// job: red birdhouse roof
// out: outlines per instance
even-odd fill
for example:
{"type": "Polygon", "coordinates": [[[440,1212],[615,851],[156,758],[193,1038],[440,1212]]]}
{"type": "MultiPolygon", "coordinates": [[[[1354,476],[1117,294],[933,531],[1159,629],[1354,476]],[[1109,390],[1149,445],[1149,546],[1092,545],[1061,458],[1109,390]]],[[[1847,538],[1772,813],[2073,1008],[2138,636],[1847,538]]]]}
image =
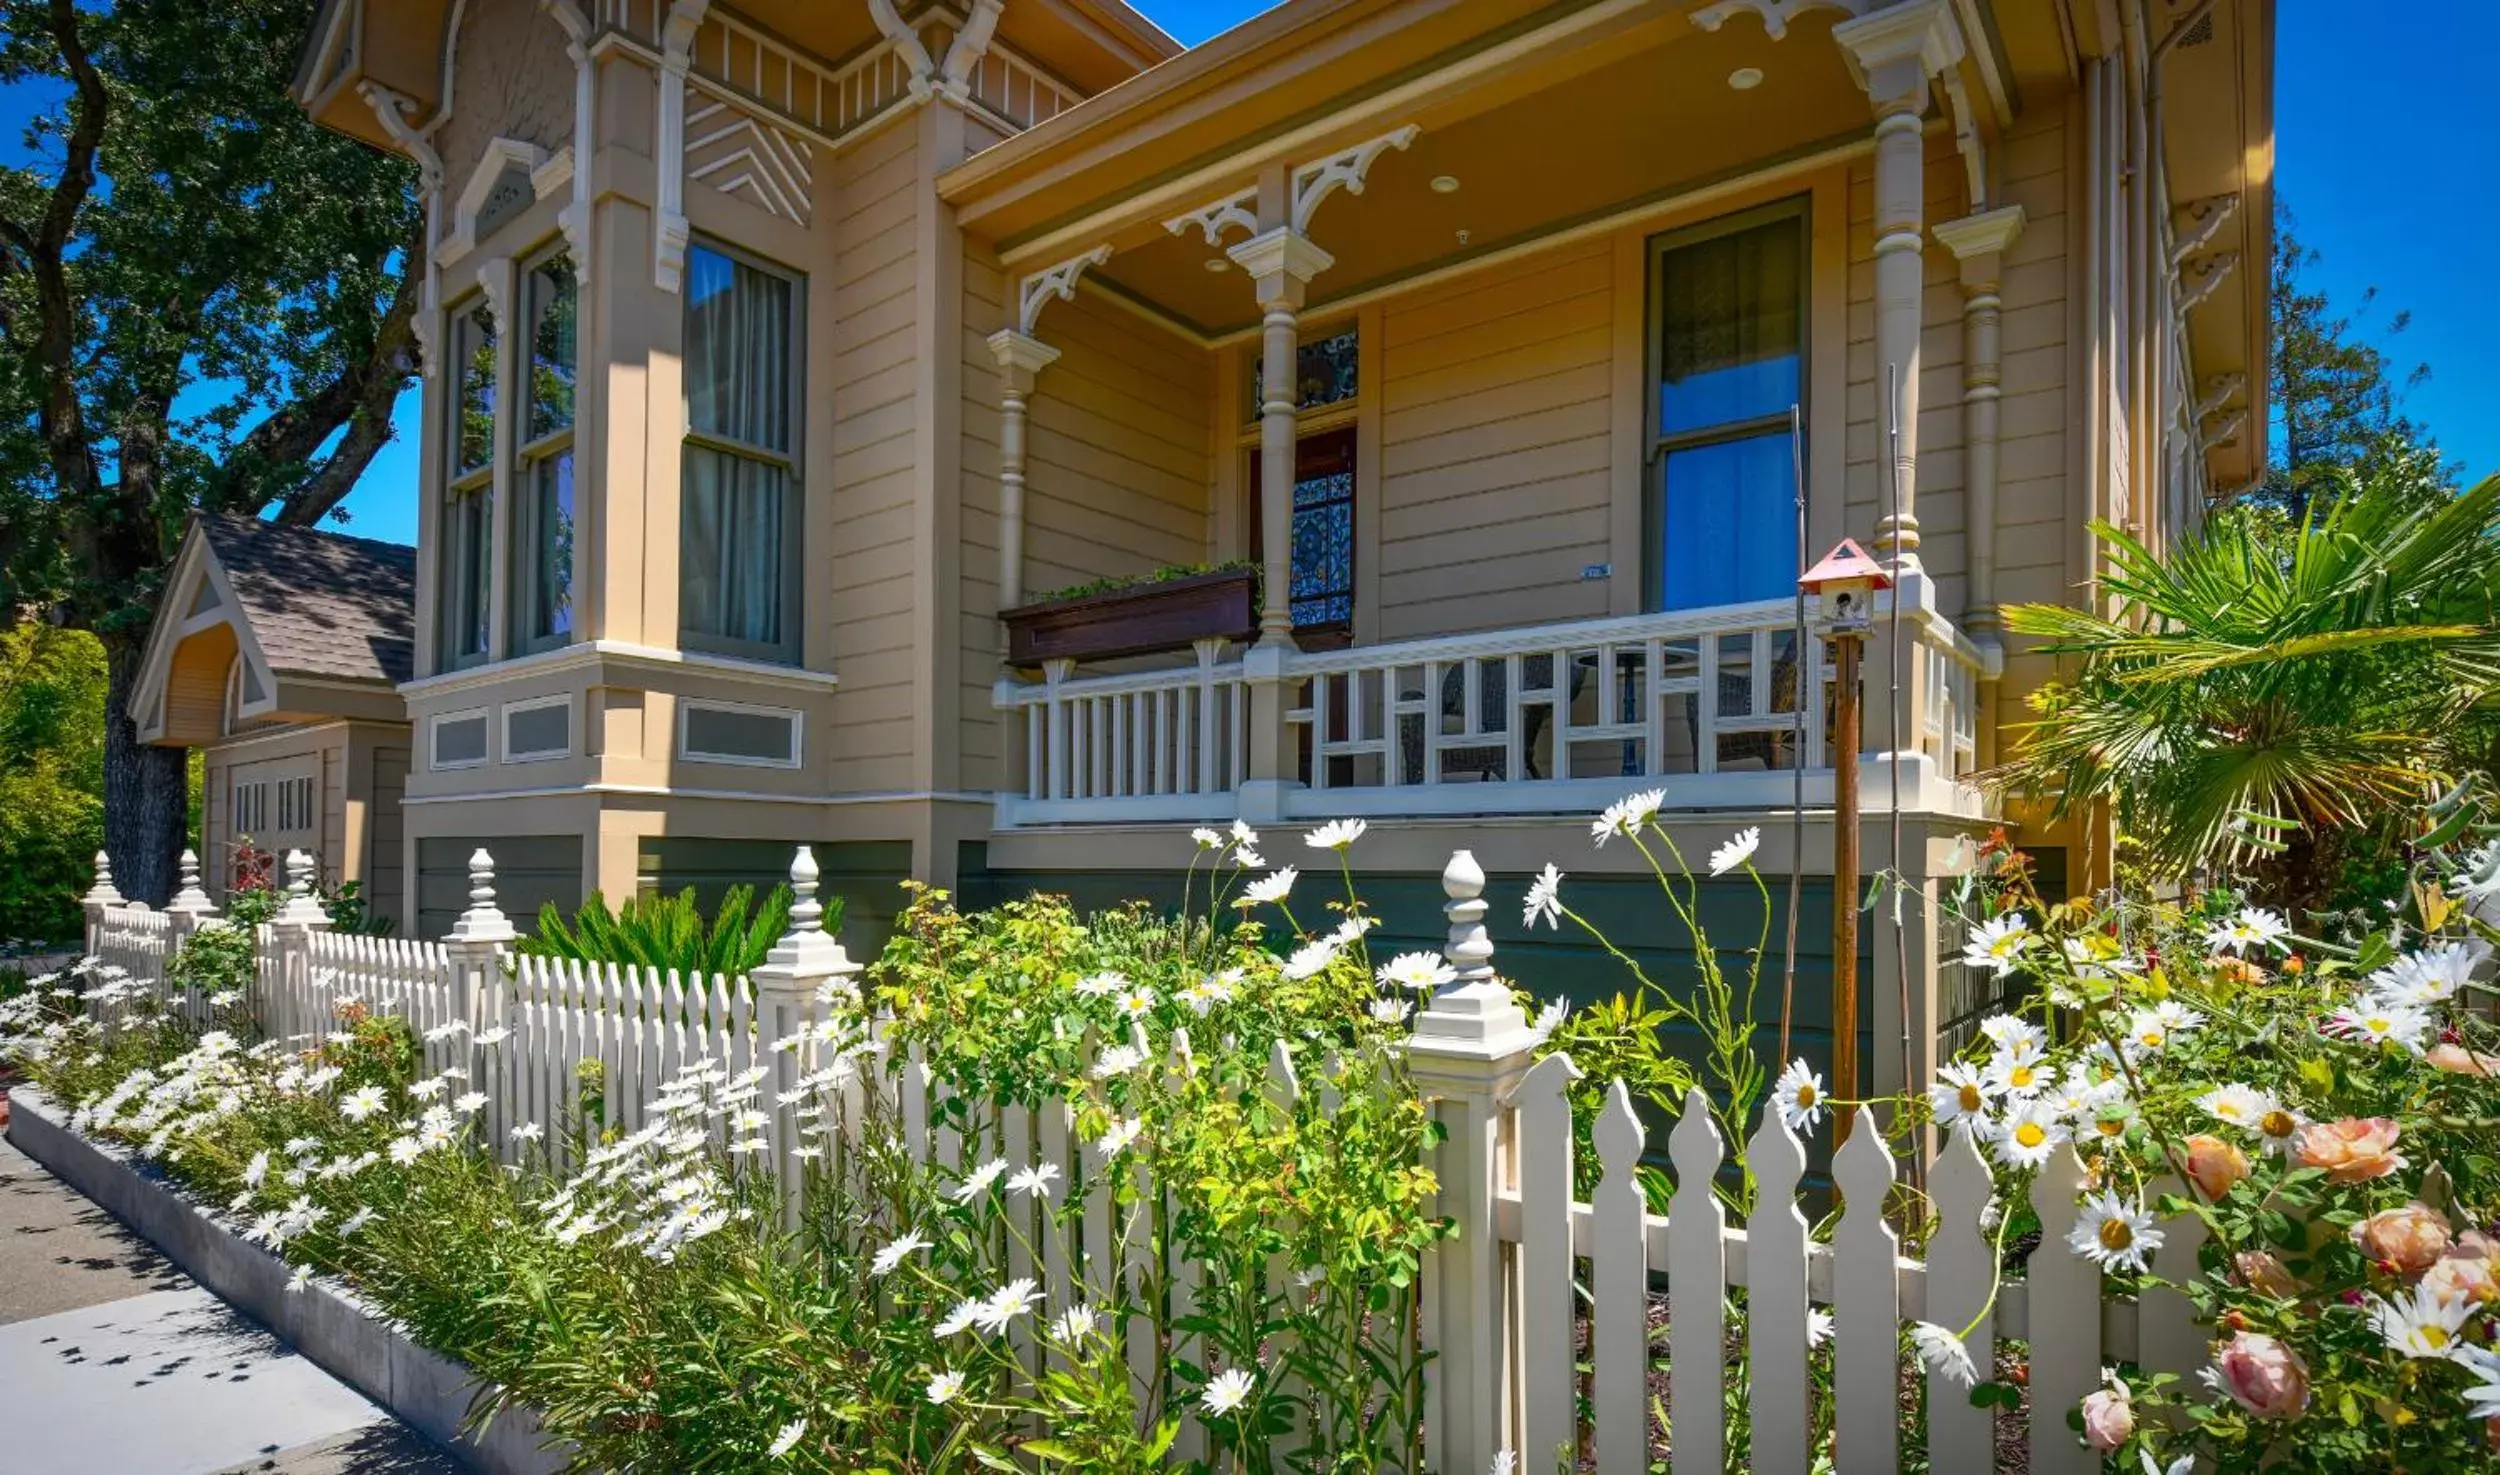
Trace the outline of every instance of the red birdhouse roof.
{"type": "Polygon", "coordinates": [[[1867,579],[1878,589],[1891,587],[1892,581],[1887,571],[1851,539],[1845,538],[1799,579],[1800,586],[1808,592],[1819,592],[1825,584],[1846,580],[1867,579]]]}

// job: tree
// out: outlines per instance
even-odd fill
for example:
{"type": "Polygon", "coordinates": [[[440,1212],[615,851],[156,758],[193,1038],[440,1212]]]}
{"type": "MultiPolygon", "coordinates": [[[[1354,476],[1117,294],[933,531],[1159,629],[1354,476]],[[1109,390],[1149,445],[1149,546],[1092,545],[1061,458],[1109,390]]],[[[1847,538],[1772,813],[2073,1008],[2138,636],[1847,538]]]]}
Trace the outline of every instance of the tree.
{"type": "Polygon", "coordinates": [[[184,817],[184,755],[140,745],[126,705],[161,584],[191,509],[265,515],[308,525],[331,513],[390,434],[389,410],[415,368],[410,323],[423,257],[414,167],[316,127],[288,94],[316,0],[0,0],[0,83],[46,99],[25,140],[35,163],[0,169],[0,615],[36,605],[101,639],[106,659],[104,834],[123,891],[160,903],[171,890],[184,817]],[[186,414],[185,393],[214,406],[186,414]]]}
{"type": "MultiPolygon", "coordinates": [[[[2398,380],[2389,354],[2363,337],[2363,320],[2376,303],[2376,288],[2366,289],[2353,313],[2337,314],[2323,289],[2313,289],[2304,276],[2321,258],[2299,239],[2289,207],[2277,202],[2270,294],[2269,400],[2272,418],[2267,475],[2247,498],[2282,510],[2297,525],[2319,495],[2333,496],[2339,472],[2350,471],[2361,483],[2410,485],[2433,496],[2454,490],[2429,433],[2401,412],[2401,392],[2428,379],[2429,367],[2417,363],[2398,380]]],[[[2392,340],[2408,327],[2409,313],[2392,314],[2379,333],[2392,340]]]]}
{"type": "Polygon", "coordinates": [[[76,899],[91,877],[92,857],[100,841],[106,671],[102,648],[91,634],[30,620],[0,632],[0,940],[53,941],[78,935],[80,915],[76,899]]]}
{"type": "Polygon", "coordinates": [[[2500,596],[2500,476],[2455,497],[2427,495],[2422,484],[2385,474],[2316,485],[2305,522],[2293,526],[2271,507],[2227,508],[2158,556],[2116,527],[2095,524],[2112,568],[2105,585],[2121,606],[2112,616],[2064,606],[2022,605],[2006,613],[2011,629],[2046,638],[2041,650],[2080,658],[2074,679],[2034,694],[2038,712],[1996,780],[2063,812],[2106,798],[2154,862],[2176,870],[2262,858],[2292,902],[2319,904],[2332,880],[2317,847],[2340,829],[2366,829],[2489,763],[2491,701],[2500,688],[2500,634],[2491,613],[2500,596]]]}

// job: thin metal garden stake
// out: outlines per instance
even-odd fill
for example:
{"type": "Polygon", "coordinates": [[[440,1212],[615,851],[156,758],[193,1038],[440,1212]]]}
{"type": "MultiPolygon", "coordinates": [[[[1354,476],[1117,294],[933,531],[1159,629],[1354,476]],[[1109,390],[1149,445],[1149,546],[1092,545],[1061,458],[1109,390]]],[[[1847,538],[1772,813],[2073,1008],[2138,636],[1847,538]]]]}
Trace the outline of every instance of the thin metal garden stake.
{"type": "Polygon", "coordinates": [[[1795,680],[1792,738],[1792,852],[1787,903],[1785,950],[1778,1058],[1783,1067],[1790,1058],[1790,1041],[1796,973],[1797,936],[1803,864],[1806,704],[1810,695],[1819,701],[1820,651],[1810,645],[1803,578],[1807,565],[1807,511],[1799,406],[1792,401],[1790,423],[1798,582],[1795,595],[1795,643],[1792,658],[1795,680]]]}
{"type": "MultiPolygon", "coordinates": [[[[1899,623],[1901,588],[1896,580],[1889,615],[1890,751],[1890,862],[1893,912],[1892,929],[1895,948],[1900,1026],[1900,1079],[1904,1092],[1912,1090],[1912,1033],[1906,932],[1902,924],[1903,839],[1900,770],[1905,740],[1902,694],[1902,648],[1899,623]]],[[[1899,366],[1888,364],[1886,375],[1888,438],[1887,474],[1888,512],[1896,532],[1896,558],[1902,495],[1899,458],[1900,437],[1899,366]]],[[[1914,1150],[1907,1155],[1908,1177],[1913,1188],[1923,1182],[1922,1155],[1914,1150]]]]}

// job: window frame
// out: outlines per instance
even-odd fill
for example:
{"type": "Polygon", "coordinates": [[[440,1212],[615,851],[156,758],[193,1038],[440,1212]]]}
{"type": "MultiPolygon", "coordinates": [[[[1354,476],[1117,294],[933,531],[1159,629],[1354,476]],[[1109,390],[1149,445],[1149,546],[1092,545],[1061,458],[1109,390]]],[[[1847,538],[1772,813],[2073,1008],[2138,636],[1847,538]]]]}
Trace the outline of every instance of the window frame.
{"type": "Polygon", "coordinates": [[[492,716],[489,707],[480,706],[432,714],[427,718],[425,751],[428,772],[457,771],[487,767],[493,760],[495,735],[492,716]],[[446,725],[473,719],[483,724],[480,755],[473,759],[444,761],[440,755],[441,729],[446,725]]]}
{"type": "Polygon", "coordinates": [[[805,766],[805,714],[798,709],[704,697],[680,699],[676,704],[676,750],[678,758],[688,762],[797,771],[805,766]],[[787,759],[723,753],[693,747],[690,734],[690,717],[696,709],[746,716],[768,716],[786,719],[791,733],[790,752],[787,759]]]}
{"type": "Polygon", "coordinates": [[[442,429],[443,460],[442,489],[437,505],[435,664],[438,673],[483,666],[493,659],[493,616],[495,484],[502,417],[509,412],[502,391],[505,339],[483,291],[466,295],[447,309],[446,415],[442,429]],[[494,424],[486,457],[475,467],[463,469],[462,452],[468,364],[473,352],[466,335],[479,319],[485,323],[495,359],[488,376],[494,424]],[[453,597],[454,588],[466,588],[472,579],[478,607],[472,618],[478,649],[458,650],[454,622],[461,610],[453,597]],[[463,551],[453,529],[473,497],[480,533],[476,547],[463,551]],[[455,557],[465,566],[466,578],[455,581],[455,557]]]}
{"type": "MultiPolygon", "coordinates": [[[[519,311],[523,332],[514,350],[519,369],[520,391],[508,412],[514,417],[513,502],[508,557],[508,655],[519,656],[567,646],[575,641],[572,560],[568,558],[566,601],[568,629],[558,632],[536,632],[532,617],[539,599],[539,552],[545,529],[541,526],[538,478],[542,469],[575,452],[581,376],[579,321],[581,288],[579,266],[560,242],[517,261],[519,311]],[[565,425],[531,439],[538,316],[535,286],[539,270],[558,261],[572,264],[576,323],[573,360],[575,402],[565,425]]],[[[573,456],[575,522],[578,527],[580,460],[573,456]]]]}
{"type": "Polygon", "coordinates": [[[804,571],[806,356],[809,278],[805,273],[712,236],[697,234],[689,245],[684,312],[692,309],[691,285],[694,253],[705,251],[786,282],[791,289],[787,349],[789,448],[784,452],[693,427],[690,383],[681,384],[680,407],[682,430],[679,493],[678,645],[681,650],[720,655],[774,665],[799,666],[804,660],[802,577],[804,571]],[[688,479],[684,471],[685,450],[698,450],[773,467],[784,474],[780,604],[783,638],[777,643],[750,641],[692,630],[687,625],[685,515],[688,479]]]}
{"type": "Polygon", "coordinates": [[[1671,433],[1662,429],[1660,395],[1664,369],[1665,272],[1668,258],[1674,251],[1782,221],[1792,223],[1798,242],[1798,386],[1795,404],[1800,474],[1812,447],[1806,439],[1812,409],[1814,244],[1811,194],[1801,193],[1655,234],[1646,241],[1642,509],[1642,608],[1654,613],[1666,610],[1664,545],[1668,460],[1673,453],[1747,440],[1789,428],[1790,412],[1786,409],[1671,433]]]}

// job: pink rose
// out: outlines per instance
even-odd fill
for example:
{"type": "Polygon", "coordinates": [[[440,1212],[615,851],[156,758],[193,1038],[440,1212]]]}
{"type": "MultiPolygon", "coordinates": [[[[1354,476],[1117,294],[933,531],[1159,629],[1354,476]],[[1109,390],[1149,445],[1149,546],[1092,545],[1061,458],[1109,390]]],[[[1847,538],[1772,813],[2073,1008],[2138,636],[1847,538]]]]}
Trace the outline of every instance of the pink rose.
{"type": "Polygon", "coordinates": [[[2500,1305],[2500,1243],[2478,1230],[2468,1230],[2427,1269],[2420,1283],[2422,1289],[2441,1305],[2465,1298],[2486,1305],[2500,1305]]]}
{"type": "Polygon", "coordinates": [[[2208,1202],[2219,1202],[2235,1184],[2248,1176],[2250,1165],[2244,1153],[2236,1146],[2216,1136],[2197,1133],[2186,1140],[2185,1171],[2208,1202]]]}
{"type": "Polygon", "coordinates": [[[2426,1062],[2440,1070],[2476,1077],[2491,1077],[2500,1074],[2500,1056],[2472,1051],[2459,1044],[2444,1042],[2432,1046],[2425,1054],[2426,1062]]]}
{"type": "Polygon", "coordinates": [[[2404,1158],[2393,1150],[2400,1128],[2393,1119],[2381,1117],[2314,1123],[2302,1128],[2297,1141],[2297,1154],[2302,1165],[2326,1170],[2333,1183],[2356,1183],[2385,1176],[2404,1166],[2404,1158]]]}
{"type": "Polygon", "coordinates": [[[2265,1334],[2242,1331],[2217,1348],[2214,1371],[2217,1384],[2251,1414],[2258,1418],[2275,1419],[2295,1417],[2304,1410],[2309,1395],[2306,1365],[2290,1347],[2265,1334]]]}
{"type": "Polygon", "coordinates": [[[2373,1260],[2393,1264],[2405,1275],[2417,1275],[2429,1269],[2450,1246],[2450,1225],[2442,1213],[2418,1201],[2372,1215],[2352,1227],[2353,1241],[2373,1260]]]}
{"type": "Polygon", "coordinates": [[[2082,1400],[2081,1413],[2085,1440],[2092,1449],[2105,1453],[2118,1449],[2131,1437],[2135,1425],[2130,1396],[2124,1386],[2111,1386],[2097,1390],[2082,1400]]]}
{"type": "Polygon", "coordinates": [[[2302,1294],[2302,1287],[2279,1258],[2267,1251],[2243,1251],[2235,1256],[2235,1267],[2239,1279],[2250,1288],[2277,1299],[2296,1299],[2302,1294]]]}

